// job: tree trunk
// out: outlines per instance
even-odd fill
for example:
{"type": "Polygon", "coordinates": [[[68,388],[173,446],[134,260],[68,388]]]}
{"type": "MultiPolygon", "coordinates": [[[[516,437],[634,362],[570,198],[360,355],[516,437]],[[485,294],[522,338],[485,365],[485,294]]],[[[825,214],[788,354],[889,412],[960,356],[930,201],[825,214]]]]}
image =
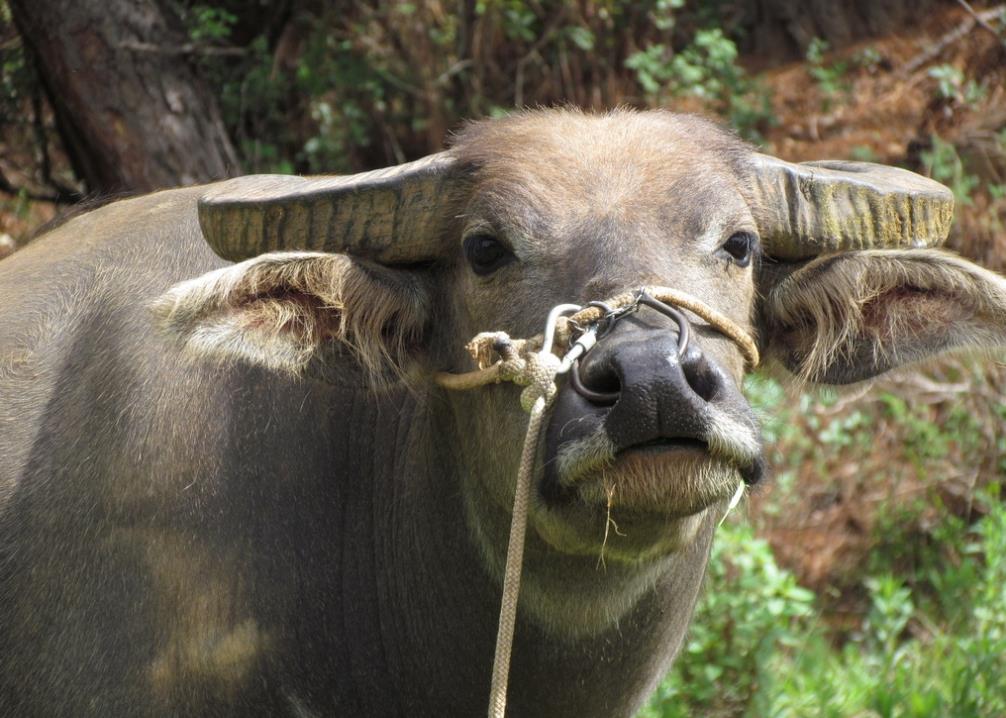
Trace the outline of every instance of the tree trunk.
{"type": "Polygon", "coordinates": [[[923,17],[926,10],[935,4],[935,0],[850,0],[844,3],[831,0],[747,0],[749,18],[744,24],[752,29],[752,45],[749,49],[759,54],[781,60],[802,57],[813,39],[819,38],[827,41],[832,49],[836,49],[873,36],[890,32],[903,28],[923,17]]]}
{"type": "Polygon", "coordinates": [[[233,175],[239,170],[236,155],[224,128],[215,98],[189,65],[185,49],[187,39],[176,16],[156,0],[8,0],[26,48],[34,55],[39,73],[55,113],[57,125],[76,172],[93,192],[141,191],[204,182],[233,175]]]}

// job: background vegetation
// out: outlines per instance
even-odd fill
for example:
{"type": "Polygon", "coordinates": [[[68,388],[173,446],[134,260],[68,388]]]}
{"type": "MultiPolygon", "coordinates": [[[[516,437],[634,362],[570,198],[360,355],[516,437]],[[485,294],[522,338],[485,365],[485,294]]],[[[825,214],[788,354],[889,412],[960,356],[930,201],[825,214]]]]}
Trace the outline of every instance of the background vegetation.
{"type": "MultiPolygon", "coordinates": [[[[623,104],[717,114],[744,137],[789,160],[841,157],[901,164],[952,186],[960,211],[950,247],[996,270],[1006,269],[1006,21],[1003,7],[954,2],[821,4],[765,0],[643,0],[494,0],[328,3],[290,0],[149,0],[177,32],[170,47],[137,40],[117,55],[120,65],[144,53],[170,57],[207,86],[232,149],[222,153],[233,171],[266,172],[350,172],[398,162],[436,150],[463,119],[491,116],[522,106],[563,103],[596,109],[623,104]]],[[[789,392],[774,379],[755,375],[746,390],[764,414],[773,479],[724,525],[717,538],[706,591],[682,656],[640,718],[687,716],[1005,716],[1006,712],[1006,514],[1001,487],[1006,470],[1006,373],[999,359],[953,359],[885,378],[870,390],[789,392]]],[[[145,189],[141,181],[106,187],[84,170],[87,145],[71,133],[44,79],[44,43],[27,52],[13,21],[12,3],[0,2],[0,253],[23,241],[58,209],[87,195],[117,189],[145,189]]]]}

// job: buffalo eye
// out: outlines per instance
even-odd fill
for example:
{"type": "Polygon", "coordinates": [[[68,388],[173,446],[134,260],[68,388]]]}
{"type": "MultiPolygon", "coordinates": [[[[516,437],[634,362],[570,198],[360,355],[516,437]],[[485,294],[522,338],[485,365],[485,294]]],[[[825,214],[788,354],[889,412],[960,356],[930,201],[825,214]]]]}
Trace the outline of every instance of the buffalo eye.
{"type": "Polygon", "coordinates": [[[466,237],[463,243],[465,255],[472,269],[477,275],[486,276],[514,260],[516,255],[492,235],[481,233],[466,237]]]}
{"type": "Polygon", "coordinates": [[[732,234],[722,246],[722,251],[729,255],[736,264],[741,267],[745,267],[749,265],[757,243],[757,239],[752,233],[743,231],[732,234]]]}

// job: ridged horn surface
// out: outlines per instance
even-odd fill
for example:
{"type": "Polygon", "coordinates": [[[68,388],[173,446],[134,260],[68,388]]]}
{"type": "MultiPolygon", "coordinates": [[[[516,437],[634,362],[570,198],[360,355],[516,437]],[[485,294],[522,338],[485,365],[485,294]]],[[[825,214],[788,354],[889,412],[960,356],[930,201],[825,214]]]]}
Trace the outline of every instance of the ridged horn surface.
{"type": "Polygon", "coordinates": [[[799,260],[827,253],[872,248],[917,248],[937,246],[946,239],[953,219],[954,201],[952,192],[940,183],[907,170],[865,162],[823,161],[794,164],[758,153],[755,157],[754,190],[760,207],[759,228],[765,253],[780,260],[799,260]]]}
{"type": "Polygon", "coordinates": [[[305,177],[282,175],[250,175],[221,182],[209,188],[198,203],[198,217],[204,237],[213,250],[224,259],[239,261],[270,251],[303,250],[354,254],[387,263],[406,263],[428,260],[436,254],[446,172],[453,163],[451,156],[445,152],[397,166],[349,176],[305,177]]]}

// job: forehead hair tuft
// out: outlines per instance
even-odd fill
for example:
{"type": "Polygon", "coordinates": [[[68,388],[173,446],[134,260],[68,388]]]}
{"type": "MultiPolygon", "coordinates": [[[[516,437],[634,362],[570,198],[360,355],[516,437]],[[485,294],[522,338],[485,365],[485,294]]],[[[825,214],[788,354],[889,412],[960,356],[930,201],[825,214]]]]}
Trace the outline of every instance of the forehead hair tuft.
{"type": "MultiPolygon", "coordinates": [[[[470,123],[455,135],[452,149],[460,175],[472,184],[467,205],[456,213],[476,223],[484,222],[512,237],[554,237],[566,234],[583,234],[586,228],[611,227],[598,240],[602,245],[618,241],[619,231],[648,222],[652,227],[661,223],[670,202],[684,222],[687,215],[697,215],[697,221],[730,200],[745,195],[752,149],[729,131],[704,118],[661,111],[642,112],[623,108],[600,114],[565,108],[521,111],[504,118],[470,123]]],[[[540,243],[530,243],[525,251],[538,252],[540,243]]]]}
{"type": "Polygon", "coordinates": [[[626,162],[640,165],[666,163],[670,157],[673,164],[693,165],[697,163],[718,164],[736,172],[742,171],[751,148],[730,131],[710,120],[696,115],[678,114],[661,110],[641,111],[621,107],[604,113],[587,112],[574,108],[552,108],[519,111],[503,118],[470,122],[453,136],[451,144],[462,166],[476,170],[486,167],[496,169],[506,165],[549,162],[561,166],[571,163],[580,164],[591,162],[609,163],[626,162]]]}

